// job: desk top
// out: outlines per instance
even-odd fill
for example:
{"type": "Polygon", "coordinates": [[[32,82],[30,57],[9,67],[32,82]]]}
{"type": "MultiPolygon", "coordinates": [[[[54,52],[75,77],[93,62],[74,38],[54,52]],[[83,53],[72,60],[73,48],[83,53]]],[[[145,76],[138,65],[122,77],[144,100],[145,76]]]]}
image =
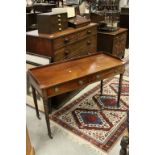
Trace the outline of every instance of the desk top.
{"type": "Polygon", "coordinates": [[[67,82],[93,74],[115,68],[121,66],[125,65],[124,61],[118,59],[101,53],[97,53],[92,55],[80,58],[70,60],[63,62],[55,63],[47,65],[34,68],[29,70],[28,73],[29,74],[30,74],[39,86],[42,90],[43,89],[50,87],[67,82]]]}

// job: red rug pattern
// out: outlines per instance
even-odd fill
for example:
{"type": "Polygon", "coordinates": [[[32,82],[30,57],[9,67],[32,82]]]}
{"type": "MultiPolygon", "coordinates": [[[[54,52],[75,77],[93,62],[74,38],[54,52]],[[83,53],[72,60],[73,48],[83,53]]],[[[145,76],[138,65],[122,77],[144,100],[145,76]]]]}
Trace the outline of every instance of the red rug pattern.
{"type": "Polygon", "coordinates": [[[123,132],[126,127],[126,123],[128,106],[128,80],[123,80],[123,87],[121,96],[120,107],[118,108],[116,107],[117,97],[117,92],[118,78],[114,77],[112,80],[104,82],[104,89],[103,87],[104,96],[100,97],[100,85],[97,86],[91,90],[87,92],[80,97],[61,109],[56,112],[51,116],[50,115],[50,119],[64,128],[69,132],[71,132],[82,139],[87,141],[91,144],[100,149],[106,151],[108,151],[118,138],[123,132]]]}

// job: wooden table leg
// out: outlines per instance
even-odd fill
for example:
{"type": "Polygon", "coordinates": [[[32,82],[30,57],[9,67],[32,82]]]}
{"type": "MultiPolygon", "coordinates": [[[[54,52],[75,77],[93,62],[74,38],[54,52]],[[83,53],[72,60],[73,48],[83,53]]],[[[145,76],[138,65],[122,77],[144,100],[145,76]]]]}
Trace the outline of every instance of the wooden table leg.
{"type": "Polygon", "coordinates": [[[128,136],[124,136],[121,141],[121,142],[120,146],[121,144],[120,154],[118,155],[128,155],[127,146],[128,148],[129,142],[129,137],[128,136]]]}
{"type": "Polygon", "coordinates": [[[117,107],[121,106],[120,105],[120,99],[122,86],[123,74],[124,73],[120,74],[119,82],[118,89],[118,94],[117,103],[117,107]]]}
{"type": "Polygon", "coordinates": [[[100,89],[100,94],[102,97],[103,93],[103,80],[101,80],[100,89]]]}
{"type": "Polygon", "coordinates": [[[45,115],[45,119],[46,121],[48,134],[51,139],[53,138],[51,135],[50,123],[49,116],[49,112],[48,103],[48,99],[43,99],[44,109],[45,115]]]}
{"type": "Polygon", "coordinates": [[[32,87],[32,93],[35,106],[36,114],[37,118],[40,119],[41,119],[39,113],[37,101],[37,98],[35,89],[32,87]]]}

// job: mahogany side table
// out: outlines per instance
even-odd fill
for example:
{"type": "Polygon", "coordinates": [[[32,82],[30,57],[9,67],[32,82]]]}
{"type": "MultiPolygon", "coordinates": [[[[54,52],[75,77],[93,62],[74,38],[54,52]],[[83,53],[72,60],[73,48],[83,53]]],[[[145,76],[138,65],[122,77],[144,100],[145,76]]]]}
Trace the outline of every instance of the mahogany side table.
{"type": "MultiPolygon", "coordinates": [[[[103,85],[103,84],[102,80],[106,78],[107,78],[120,74],[119,85],[118,89],[117,106],[119,107],[120,98],[121,92],[121,86],[123,74],[125,70],[125,62],[119,59],[110,56],[99,52],[100,53],[92,54],[92,55],[74,59],[62,62],[58,62],[47,65],[34,68],[30,69],[27,73],[28,73],[29,81],[32,87],[34,103],[35,103],[36,113],[38,118],[40,118],[38,108],[36,96],[36,91],[38,92],[41,97],[42,97],[44,106],[45,116],[47,127],[49,137],[52,138],[51,134],[49,116],[48,100],[50,97],[65,93],[80,88],[84,87],[92,83],[99,81],[101,81],[101,89],[103,85]]],[[[101,96],[102,94],[102,88],[101,90],[101,96]]]]}

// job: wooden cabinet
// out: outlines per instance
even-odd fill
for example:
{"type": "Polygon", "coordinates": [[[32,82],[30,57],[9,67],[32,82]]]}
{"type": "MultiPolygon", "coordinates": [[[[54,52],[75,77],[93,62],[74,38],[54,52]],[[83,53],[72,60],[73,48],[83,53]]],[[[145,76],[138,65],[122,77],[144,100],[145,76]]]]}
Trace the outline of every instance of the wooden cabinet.
{"type": "Polygon", "coordinates": [[[125,49],[127,36],[127,29],[123,28],[120,28],[120,29],[114,32],[102,32],[98,31],[97,38],[97,50],[100,51],[104,51],[106,53],[110,54],[119,58],[123,58],[124,56],[125,49]]]}
{"type": "Polygon", "coordinates": [[[89,25],[79,28],[69,28],[63,31],[54,33],[49,35],[50,34],[39,34],[37,30],[27,32],[26,37],[26,48],[27,52],[36,54],[43,55],[51,57],[52,61],[52,62],[59,61],[63,61],[63,60],[72,58],[85,55],[88,55],[96,52],[97,44],[96,39],[97,41],[97,25],[94,23],[90,23],[89,25]]]}

